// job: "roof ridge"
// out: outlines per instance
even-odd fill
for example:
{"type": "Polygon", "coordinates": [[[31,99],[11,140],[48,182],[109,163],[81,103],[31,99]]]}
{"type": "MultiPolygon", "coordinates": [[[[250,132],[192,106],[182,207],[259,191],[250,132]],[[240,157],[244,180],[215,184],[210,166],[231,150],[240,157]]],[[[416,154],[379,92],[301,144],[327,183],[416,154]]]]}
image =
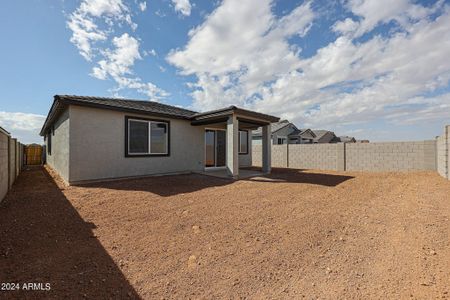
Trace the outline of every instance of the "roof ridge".
{"type": "Polygon", "coordinates": [[[198,113],[195,111],[173,105],[159,102],[152,100],[130,99],[132,98],[116,98],[112,97],[96,96],[86,96],[76,95],[62,94],[58,94],[53,97],[62,98],[75,98],[89,100],[103,100],[122,101],[138,103],[150,103],[154,105],[169,107],[174,109],[178,109],[188,111],[194,113],[198,113]]]}

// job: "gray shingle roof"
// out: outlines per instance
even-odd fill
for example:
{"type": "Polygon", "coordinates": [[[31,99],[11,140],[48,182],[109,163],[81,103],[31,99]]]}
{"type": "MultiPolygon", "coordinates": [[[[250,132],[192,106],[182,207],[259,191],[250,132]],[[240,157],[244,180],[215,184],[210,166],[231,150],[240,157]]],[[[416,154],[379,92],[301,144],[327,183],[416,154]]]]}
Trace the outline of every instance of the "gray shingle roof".
{"type": "MultiPolygon", "coordinates": [[[[284,120],[274,123],[271,124],[271,132],[273,133],[281,129],[290,124],[291,123],[287,120],[284,120]]],[[[262,129],[261,127],[256,130],[253,131],[253,136],[263,135],[262,134],[262,129]]]]}
{"type": "Polygon", "coordinates": [[[233,106],[228,107],[224,109],[201,113],[174,106],[146,100],[138,100],[115,98],[83,96],[70,95],[55,95],[53,104],[49,112],[40,133],[43,136],[53,122],[64,109],[68,105],[79,105],[97,108],[119,110],[134,113],[142,113],[164,117],[191,120],[207,116],[211,114],[236,112],[241,114],[255,116],[259,118],[265,119],[269,122],[279,121],[279,118],[261,113],[256,112],[243,109],[233,106]]]}
{"type": "Polygon", "coordinates": [[[80,102],[84,104],[99,105],[103,107],[111,107],[142,111],[151,113],[160,114],[176,117],[187,118],[193,116],[197,112],[181,108],[152,101],[144,100],[136,100],[115,98],[97,97],[84,96],[66,95],[56,95],[61,100],[66,101],[74,103],[76,102],[80,102]]]}
{"type": "Polygon", "coordinates": [[[357,141],[353,138],[355,137],[346,136],[340,136],[338,137],[340,142],[354,142],[357,141]]]}
{"type": "Polygon", "coordinates": [[[312,130],[315,135],[316,135],[316,139],[319,139],[329,132],[331,131],[325,130],[312,130]]]}

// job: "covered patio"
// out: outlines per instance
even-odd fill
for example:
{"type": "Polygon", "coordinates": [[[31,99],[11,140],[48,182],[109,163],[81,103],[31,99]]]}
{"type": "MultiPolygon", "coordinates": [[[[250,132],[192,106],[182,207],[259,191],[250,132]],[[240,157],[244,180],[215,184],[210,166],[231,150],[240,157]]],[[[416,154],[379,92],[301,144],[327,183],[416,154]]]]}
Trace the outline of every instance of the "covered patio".
{"type": "MultiPolygon", "coordinates": [[[[223,141],[218,141],[217,136],[211,143],[211,147],[215,147],[214,157],[216,160],[219,153],[223,159],[223,166],[219,167],[215,164],[216,167],[207,167],[206,163],[204,173],[208,175],[216,175],[219,177],[227,176],[236,179],[242,178],[245,176],[251,177],[257,175],[255,171],[240,169],[240,155],[251,155],[251,131],[256,129],[262,126],[262,172],[258,175],[271,173],[271,131],[270,124],[279,121],[279,118],[272,116],[231,106],[227,108],[196,114],[191,122],[192,126],[204,126],[206,131],[220,130],[223,141]],[[242,153],[241,143],[245,141],[245,136],[247,145],[246,153],[242,153]],[[224,151],[217,151],[217,144],[222,147],[224,151]],[[248,132],[245,134],[240,134],[240,132],[248,132]]],[[[209,150],[206,146],[207,140],[205,135],[205,162],[209,150]]]]}

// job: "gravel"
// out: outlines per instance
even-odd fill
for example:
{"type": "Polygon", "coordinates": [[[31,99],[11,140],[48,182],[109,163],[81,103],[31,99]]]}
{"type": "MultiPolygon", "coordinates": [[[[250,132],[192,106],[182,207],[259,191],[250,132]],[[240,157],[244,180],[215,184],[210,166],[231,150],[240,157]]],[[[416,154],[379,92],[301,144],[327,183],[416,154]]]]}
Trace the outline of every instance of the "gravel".
{"type": "Polygon", "coordinates": [[[270,177],[233,181],[199,175],[185,175],[147,178],[67,187],[50,169],[34,168],[23,172],[0,207],[0,282],[32,282],[51,283],[51,291],[0,291],[0,297],[23,299],[48,298],[145,298],[310,298],[332,299],[367,298],[449,298],[450,266],[450,183],[433,172],[389,173],[335,172],[275,169],[270,177]]]}

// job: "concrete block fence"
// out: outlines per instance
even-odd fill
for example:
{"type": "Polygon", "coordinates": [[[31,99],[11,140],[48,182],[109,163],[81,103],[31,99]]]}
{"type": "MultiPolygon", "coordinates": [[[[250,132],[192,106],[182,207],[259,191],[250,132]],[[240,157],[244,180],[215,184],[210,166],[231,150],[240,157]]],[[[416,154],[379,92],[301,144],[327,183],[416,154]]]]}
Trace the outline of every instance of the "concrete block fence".
{"type": "MultiPolygon", "coordinates": [[[[441,175],[449,180],[450,154],[449,148],[450,142],[450,126],[446,126],[444,134],[435,140],[431,140],[408,142],[359,143],[315,144],[296,144],[272,145],[272,167],[279,167],[301,169],[314,169],[344,171],[403,171],[426,170],[437,170],[441,175]]],[[[252,164],[255,166],[261,166],[261,145],[253,145],[253,159],[252,164]]]]}
{"type": "Polygon", "coordinates": [[[10,133],[0,127],[0,202],[2,201],[18,176],[21,171],[23,167],[23,163],[24,145],[19,142],[15,138],[11,138],[10,133]]]}

